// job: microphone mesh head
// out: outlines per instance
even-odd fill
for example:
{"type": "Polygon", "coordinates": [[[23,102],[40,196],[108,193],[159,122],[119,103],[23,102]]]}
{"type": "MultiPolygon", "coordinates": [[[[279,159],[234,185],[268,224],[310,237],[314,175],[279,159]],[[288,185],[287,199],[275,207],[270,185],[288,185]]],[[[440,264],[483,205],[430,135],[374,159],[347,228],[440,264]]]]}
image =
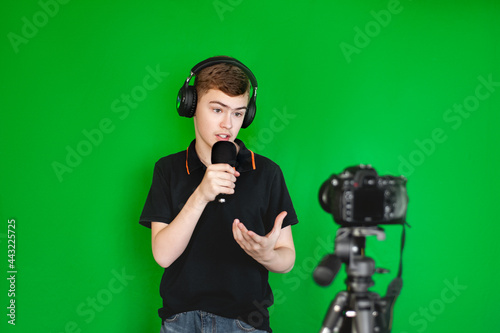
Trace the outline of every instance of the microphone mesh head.
{"type": "Polygon", "coordinates": [[[235,168],[236,162],[236,155],[237,157],[236,147],[233,142],[225,141],[218,141],[213,145],[212,149],[211,160],[212,164],[222,163],[226,163],[235,168]]]}

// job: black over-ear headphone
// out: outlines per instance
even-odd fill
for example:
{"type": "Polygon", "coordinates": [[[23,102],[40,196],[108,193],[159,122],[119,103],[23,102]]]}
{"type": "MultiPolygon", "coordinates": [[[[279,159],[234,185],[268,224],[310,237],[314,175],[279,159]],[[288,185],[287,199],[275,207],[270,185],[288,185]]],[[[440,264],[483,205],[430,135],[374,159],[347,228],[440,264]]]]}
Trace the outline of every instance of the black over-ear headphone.
{"type": "Polygon", "coordinates": [[[218,56],[209,58],[199,63],[192,68],[190,74],[183,85],[180,89],[177,98],[177,110],[180,116],[187,117],[193,117],[196,109],[197,101],[196,87],[189,85],[190,80],[203,69],[210,66],[222,63],[230,64],[236,66],[242,70],[250,80],[252,88],[252,95],[249,101],[243,122],[242,128],[248,127],[252,122],[255,116],[256,112],[257,80],[249,68],[239,61],[237,59],[225,56],[218,56]]]}

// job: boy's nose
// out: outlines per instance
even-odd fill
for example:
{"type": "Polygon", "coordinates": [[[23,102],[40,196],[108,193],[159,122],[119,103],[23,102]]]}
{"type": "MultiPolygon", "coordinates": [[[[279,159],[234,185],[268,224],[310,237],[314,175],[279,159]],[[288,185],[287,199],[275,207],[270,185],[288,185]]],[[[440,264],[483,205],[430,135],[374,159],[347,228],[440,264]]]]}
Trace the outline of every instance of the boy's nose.
{"type": "Polygon", "coordinates": [[[223,119],[221,123],[221,127],[223,128],[230,129],[232,126],[232,122],[230,113],[223,118],[223,119]]]}

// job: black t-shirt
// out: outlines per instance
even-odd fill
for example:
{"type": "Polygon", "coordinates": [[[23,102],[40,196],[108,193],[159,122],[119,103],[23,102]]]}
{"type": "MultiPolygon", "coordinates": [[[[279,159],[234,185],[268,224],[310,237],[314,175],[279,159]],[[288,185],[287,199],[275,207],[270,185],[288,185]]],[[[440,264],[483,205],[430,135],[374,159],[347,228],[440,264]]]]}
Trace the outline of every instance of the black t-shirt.
{"type": "MultiPolygon", "coordinates": [[[[163,306],[159,311],[160,317],[166,318],[177,313],[195,310],[200,310],[231,318],[238,318],[257,328],[271,332],[267,308],[273,303],[272,291],[268,283],[268,270],[242,250],[232,236],[232,222],[237,218],[249,229],[263,236],[272,230],[276,216],[283,211],[288,212],[283,224],[283,228],[298,222],[281,170],[278,165],[270,160],[247,149],[239,139],[235,141],[240,147],[236,167],[240,174],[236,181],[235,194],[226,196],[225,204],[214,201],[207,205],[197,224],[190,241],[182,255],[166,269],[161,280],[160,293],[163,300],[163,306]]],[[[152,184],[140,220],[141,225],[151,227],[151,222],[170,223],[178,214],[187,200],[202,181],[206,168],[196,155],[194,140],[187,150],[160,159],[155,165],[152,184]]]]}

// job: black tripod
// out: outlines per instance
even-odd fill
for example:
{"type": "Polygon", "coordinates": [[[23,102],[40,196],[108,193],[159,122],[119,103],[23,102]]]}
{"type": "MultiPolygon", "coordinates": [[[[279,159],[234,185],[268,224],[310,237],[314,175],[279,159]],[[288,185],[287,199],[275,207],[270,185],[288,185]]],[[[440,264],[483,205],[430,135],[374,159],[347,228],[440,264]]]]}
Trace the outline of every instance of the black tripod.
{"type": "Polygon", "coordinates": [[[392,321],[392,311],[395,300],[399,294],[402,286],[401,274],[401,268],[397,278],[393,280],[389,286],[386,296],[382,299],[377,293],[367,290],[375,284],[372,278],[374,273],[389,273],[384,269],[376,269],[374,260],[364,255],[367,236],[376,235],[378,240],[385,240],[385,232],[379,227],[344,227],[337,231],[335,243],[335,253],[326,255],[314,271],[314,279],[320,286],[327,286],[332,282],[339,270],[342,263],[346,264],[347,277],[346,281],[347,291],[342,291],[338,293],[332,302],[324,319],[320,333],[330,333],[334,332],[345,333],[390,333],[392,321]]]}

